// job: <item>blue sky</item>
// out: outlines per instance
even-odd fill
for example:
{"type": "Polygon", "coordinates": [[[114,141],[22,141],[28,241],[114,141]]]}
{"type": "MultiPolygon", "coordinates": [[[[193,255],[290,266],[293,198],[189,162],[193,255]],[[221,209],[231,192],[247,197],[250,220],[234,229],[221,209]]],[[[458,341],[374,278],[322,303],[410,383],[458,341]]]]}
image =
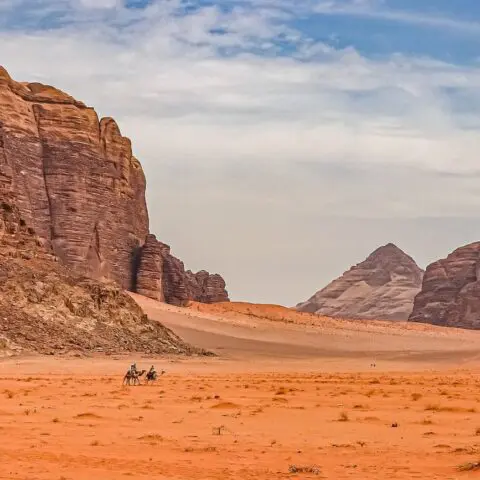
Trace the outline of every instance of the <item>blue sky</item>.
{"type": "Polygon", "coordinates": [[[209,268],[225,275],[233,298],[288,304],[300,302],[379,246],[392,241],[409,252],[423,267],[461,244],[480,239],[479,199],[480,57],[480,3],[473,0],[246,0],[200,1],[188,0],[0,0],[0,61],[15,79],[51,83],[91,105],[102,115],[115,116],[125,136],[130,137],[147,174],[151,227],[192,269],[209,268]]]}

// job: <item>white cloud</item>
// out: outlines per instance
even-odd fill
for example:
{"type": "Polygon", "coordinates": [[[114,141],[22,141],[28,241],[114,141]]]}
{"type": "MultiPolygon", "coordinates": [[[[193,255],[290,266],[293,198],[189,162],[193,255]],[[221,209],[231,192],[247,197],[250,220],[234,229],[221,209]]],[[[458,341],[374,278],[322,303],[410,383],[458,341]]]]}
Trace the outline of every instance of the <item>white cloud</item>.
{"type": "MultiPolygon", "coordinates": [[[[357,229],[363,218],[382,226],[385,218],[397,218],[398,225],[410,218],[445,216],[465,217],[475,215],[480,203],[477,193],[479,128],[473,121],[480,108],[480,68],[445,64],[431,59],[396,55],[384,60],[369,60],[353,49],[336,50],[327,44],[316,43],[286,24],[285,15],[291,15],[289,2],[260,1],[254,11],[245,4],[228,11],[209,6],[185,15],[181,13],[181,1],[157,1],[145,9],[131,11],[110,0],[94,4],[89,2],[50,0],[42,8],[26,10],[34,19],[53,11],[64,26],[47,30],[30,27],[0,30],[0,59],[15,79],[51,83],[96,107],[100,114],[116,117],[124,134],[132,138],[135,151],[147,171],[152,227],[191,267],[224,270],[235,294],[245,299],[273,279],[271,271],[281,260],[292,269],[299,254],[296,245],[312,256],[320,243],[330,253],[340,240],[325,238],[320,224],[327,218],[356,218],[357,229]],[[448,90],[459,92],[468,108],[459,111],[448,90]],[[293,57],[282,56],[279,39],[296,48],[293,57]],[[248,282],[254,269],[258,280],[248,282]]],[[[297,295],[308,296],[334,273],[347,267],[340,256],[337,264],[321,275],[315,265],[304,280],[295,277],[297,295]],[[319,285],[308,284],[317,273],[319,285]]],[[[285,284],[275,300],[273,289],[262,298],[281,302],[291,287],[285,284]]],[[[379,236],[363,232],[370,243],[395,240],[379,236]]],[[[363,2],[348,6],[363,11],[373,5],[363,2]]],[[[350,238],[350,253],[359,238],[350,238]]],[[[337,233],[342,236],[349,229],[343,226],[337,233]]],[[[283,301],[292,303],[303,298],[288,298],[283,301]]],[[[299,7],[311,8],[305,1],[299,7]]]]}
{"type": "Polygon", "coordinates": [[[80,6],[85,8],[104,9],[111,9],[117,7],[121,7],[124,3],[120,0],[78,0],[80,6]]]}

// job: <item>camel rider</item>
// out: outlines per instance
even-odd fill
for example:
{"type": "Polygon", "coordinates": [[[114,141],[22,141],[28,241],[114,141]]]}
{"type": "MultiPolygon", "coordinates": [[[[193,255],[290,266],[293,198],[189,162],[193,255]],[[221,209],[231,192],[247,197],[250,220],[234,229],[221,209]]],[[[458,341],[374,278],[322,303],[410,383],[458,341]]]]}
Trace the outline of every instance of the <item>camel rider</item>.
{"type": "Polygon", "coordinates": [[[154,365],[152,365],[148,373],[149,377],[153,378],[156,374],[156,373],[154,365]]]}
{"type": "Polygon", "coordinates": [[[130,368],[130,372],[132,375],[136,375],[138,372],[136,365],[136,363],[133,363],[130,368]]]}

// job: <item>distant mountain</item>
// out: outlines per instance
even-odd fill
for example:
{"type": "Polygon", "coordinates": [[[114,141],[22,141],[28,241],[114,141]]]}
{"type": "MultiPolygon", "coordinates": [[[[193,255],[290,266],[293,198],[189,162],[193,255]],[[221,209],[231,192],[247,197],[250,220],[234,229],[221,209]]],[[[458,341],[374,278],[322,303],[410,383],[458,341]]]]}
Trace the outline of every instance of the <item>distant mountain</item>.
{"type": "Polygon", "coordinates": [[[392,320],[400,321],[407,320],[411,314],[415,297],[420,290],[422,285],[423,271],[410,256],[393,244],[390,243],[377,249],[364,261],[356,265],[321,290],[314,294],[308,301],[298,304],[296,308],[300,311],[314,313],[338,318],[392,320]]]}

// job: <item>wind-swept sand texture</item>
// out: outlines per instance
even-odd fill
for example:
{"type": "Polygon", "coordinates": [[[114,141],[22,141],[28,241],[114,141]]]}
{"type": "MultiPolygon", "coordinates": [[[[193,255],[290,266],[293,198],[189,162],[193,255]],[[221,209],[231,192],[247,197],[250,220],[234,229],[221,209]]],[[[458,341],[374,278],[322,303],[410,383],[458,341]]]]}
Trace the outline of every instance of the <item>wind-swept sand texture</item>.
{"type": "Polygon", "coordinates": [[[480,475],[474,464],[480,460],[480,388],[479,335],[475,332],[418,325],[344,322],[300,314],[279,307],[238,304],[180,309],[136,297],[149,314],[201,346],[211,346],[220,355],[216,358],[142,357],[12,357],[0,363],[0,480],[117,480],[123,478],[193,480],[319,478],[337,480],[474,479],[480,475]],[[154,386],[122,387],[122,377],[132,360],[142,369],[153,364],[168,371],[154,386]]]}
{"type": "MultiPolygon", "coordinates": [[[[88,362],[73,359],[60,366],[51,359],[37,363],[37,375],[22,375],[2,363],[0,373],[0,432],[3,440],[0,444],[0,479],[34,479],[117,480],[122,478],[196,480],[316,478],[341,479],[449,479],[478,478],[479,472],[457,472],[458,466],[480,460],[480,424],[479,381],[471,372],[405,373],[268,373],[202,372],[197,364],[196,374],[188,374],[188,365],[166,375],[154,386],[122,387],[119,373],[127,362],[105,363],[103,375],[91,374],[88,362]],[[288,473],[291,465],[319,469],[320,475],[288,473]],[[78,374],[46,374],[60,368],[76,370],[78,374]]],[[[97,370],[103,360],[97,360],[97,370]]]]}
{"type": "Polygon", "coordinates": [[[260,305],[233,302],[210,305],[194,303],[186,310],[132,294],[150,318],[160,321],[191,344],[213,351],[225,358],[239,360],[245,365],[252,363],[257,364],[260,359],[274,362],[278,359],[290,359],[287,368],[308,359],[309,365],[318,364],[318,368],[327,369],[331,363],[334,368],[361,370],[369,367],[371,363],[381,363],[382,368],[403,368],[414,361],[413,368],[424,367],[436,368],[440,365],[459,365],[480,360],[480,333],[458,329],[433,327],[428,325],[404,322],[370,321],[349,321],[317,316],[274,305],[260,305]]]}

